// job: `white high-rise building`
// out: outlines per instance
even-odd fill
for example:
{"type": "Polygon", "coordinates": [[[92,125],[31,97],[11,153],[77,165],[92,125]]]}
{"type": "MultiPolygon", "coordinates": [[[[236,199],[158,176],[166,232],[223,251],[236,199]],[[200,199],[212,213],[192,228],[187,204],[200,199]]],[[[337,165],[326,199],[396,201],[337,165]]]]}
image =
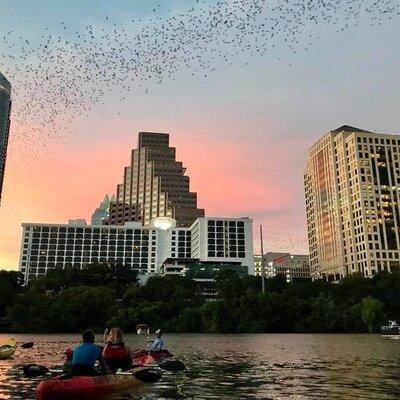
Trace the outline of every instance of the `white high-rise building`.
{"type": "Polygon", "coordinates": [[[253,251],[252,234],[252,220],[248,218],[242,218],[238,219],[232,218],[204,217],[196,220],[191,227],[192,239],[192,258],[196,258],[202,261],[207,261],[220,262],[227,260],[234,262],[238,262],[249,267],[248,273],[254,275],[253,251]]]}
{"type": "Polygon", "coordinates": [[[310,150],[304,177],[311,273],[313,278],[334,281],[353,273],[360,273],[364,276],[372,276],[380,270],[392,271],[400,267],[399,259],[400,247],[400,136],[396,135],[374,133],[345,125],[324,135],[310,150]]]}
{"type": "Polygon", "coordinates": [[[89,263],[104,262],[122,263],[136,270],[143,277],[160,272],[161,267],[166,260],[170,262],[175,259],[224,262],[247,267],[249,275],[253,273],[252,239],[252,220],[248,218],[198,218],[190,228],[176,227],[176,220],[166,217],[161,217],[152,220],[148,226],[142,226],[140,222],[128,222],[123,226],[97,225],[86,225],[85,220],[72,220],[67,224],[48,224],[26,223],[22,224],[23,229],[19,270],[25,275],[25,282],[44,274],[57,266],[63,268],[70,265],[80,268],[89,263]]]}

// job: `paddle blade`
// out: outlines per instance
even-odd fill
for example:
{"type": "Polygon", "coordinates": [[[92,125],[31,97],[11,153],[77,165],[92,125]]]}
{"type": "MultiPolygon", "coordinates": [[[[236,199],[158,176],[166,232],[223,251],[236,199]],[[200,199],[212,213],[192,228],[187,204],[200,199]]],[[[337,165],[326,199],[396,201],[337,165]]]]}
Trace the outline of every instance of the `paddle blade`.
{"type": "Polygon", "coordinates": [[[158,381],[160,380],[162,376],[162,372],[158,369],[152,368],[142,368],[138,370],[133,372],[133,376],[137,379],[143,382],[153,383],[158,381]]]}
{"type": "Polygon", "coordinates": [[[47,367],[35,364],[28,364],[23,367],[23,371],[25,376],[30,377],[36,377],[44,375],[49,372],[48,368],[47,367]]]}
{"type": "Polygon", "coordinates": [[[158,364],[159,367],[167,371],[174,372],[179,372],[184,370],[185,368],[185,366],[183,362],[178,360],[167,360],[158,364]]]}
{"type": "Polygon", "coordinates": [[[29,348],[32,348],[34,345],[34,343],[32,342],[28,342],[23,344],[19,347],[27,349],[29,348]]]}

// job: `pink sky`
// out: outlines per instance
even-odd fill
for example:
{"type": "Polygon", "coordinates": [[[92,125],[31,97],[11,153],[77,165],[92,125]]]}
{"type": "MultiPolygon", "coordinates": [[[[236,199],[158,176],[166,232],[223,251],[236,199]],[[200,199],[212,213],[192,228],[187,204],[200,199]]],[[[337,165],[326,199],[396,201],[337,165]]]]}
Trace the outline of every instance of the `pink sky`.
{"type": "MultiPolygon", "coordinates": [[[[80,124],[82,129],[98,128],[99,135],[95,138],[74,136],[68,139],[67,144],[58,142],[48,143],[50,150],[49,154],[38,155],[38,143],[35,150],[28,146],[20,146],[17,141],[11,141],[10,145],[3,199],[0,211],[1,228],[0,237],[0,267],[16,268],[18,264],[22,222],[36,222],[65,223],[68,219],[85,218],[89,221],[91,214],[106,193],[114,193],[116,184],[121,180],[124,166],[129,162],[130,150],[136,146],[138,129],[130,129],[131,121],[119,118],[118,139],[105,133],[116,129],[114,123],[97,125],[92,118],[80,124]],[[37,154],[36,158],[29,160],[30,153],[37,154]],[[22,166],[20,160],[26,160],[22,166]]],[[[304,215],[293,216],[289,211],[296,195],[289,179],[284,179],[291,163],[297,163],[292,153],[296,144],[281,138],[274,143],[269,139],[244,135],[228,136],[219,133],[230,128],[228,123],[212,121],[194,129],[193,121],[182,119],[171,130],[159,128],[168,122],[151,123],[156,129],[151,129],[143,124],[143,130],[166,131],[171,134],[170,143],[177,148],[177,159],[183,161],[191,180],[191,190],[198,192],[198,206],[206,208],[206,215],[223,216],[245,216],[254,217],[254,227],[256,232],[260,223],[264,224],[267,240],[271,240],[270,247],[282,245],[287,250],[304,250],[304,232],[302,232],[302,243],[290,244],[291,239],[287,235],[298,236],[298,231],[292,227],[298,224],[303,225],[304,215]],[[190,128],[190,134],[185,134],[190,128]]],[[[18,124],[13,124],[10,135],[18,138],[18,124]]],[[[301,170],[295,178],[301,182],[301,170]]],[[[254,248],[258,250],[258,236],[254,248]]]]}
{"type": "MultiPolygon", "coordinates": [[[[191,179],[191,190],[198,192],[198,205],[206,210],[206,215],[223,216],[248,216],[254,219],[254,251],[259,252],[258,225],[264,225],[266,251],[289,251],[295,253],[307,253],[306,231],[302,174],[309,148],[321,135],[344,124],[384,133],[397,133],[400,125],[398,109],[400,94],[397,76],[400,66],[398,47],[399,17],[374,26],[367,18],[346,32],[337,32],[337,25],[305,27],[304,35],[299,38],[299,47],[294,54],[277,36],[276,46],[264,55],[251,57],[245,52],[240,56],[225,60],[209,58],[212,72],[192,74],[191,66],[177,66],[174,74],[160,84],[150,81],[125,92],[118,86],[111,85],[92,107],[87,116],[80,115],[76,106],[71,113],[76,117],[74,125],[55,134],[48,126],[40,135],[29,131],[24,135],[13,114],[0,217],[0,268],[18,268],[21,222],[64,223],[73,218],[89,218],[106,193],[112,194],[122,178],[124,166],[128,164],[131,149],[135,147],[139,130],[171,133],[171,144],[177,148],[177,159],[183,162],[191,179]],[[315,38],[310,42],[309,33],[315,38]]],[[[14,32],[9,38],[9,47],[19,36],[41,44],[43,35],[72,35],[92,23],[101,29],[109,15],[118,22],[137,13],[142,19],[154,14],[148,0],[124,2],[83,3],[77,0],[68,2],[5,2],[4,11],[0,16],[0,33],[14,32]],[[67,31],[60,26],[61,20],[68,25],[67,31]]],[[[24,65],[15,65],[12,58],[4,61],[12,71],[19,70],[19,82],[11,82],[19,96],[13,98],[14,114],[19,109],[31,111],[24,90],[26,77],[24,65]]],[[[165,0],[161,14],[166,16],[176,1],[165,0]]],[[[47,88],[42,75],[37,96],[45,96],[47,88]]],[[[186,0],[178,8],[188,8],[186,0]]]]}

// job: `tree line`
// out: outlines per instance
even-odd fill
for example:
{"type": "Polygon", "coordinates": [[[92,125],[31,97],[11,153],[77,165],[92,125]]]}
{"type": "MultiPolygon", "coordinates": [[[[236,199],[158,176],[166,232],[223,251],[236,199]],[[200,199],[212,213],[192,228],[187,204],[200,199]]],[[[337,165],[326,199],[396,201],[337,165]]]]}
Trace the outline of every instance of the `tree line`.
{"type": "Polygon", "coordinates": [[[151,276],[144,285],[139,285],[136,273],[123,265],[91,264],[81,270],[75,268],[55,269],[24,286],[22,273],[14,271],[0,271],[0,330],[15,332],[43,332],[48,333],[65,332],[78,332],[89,327],[101,331],[106,324],[120,327],[126,332],[134,332],[137,323],[144,323],[167,332],[242,333],[269,332],[379,332],[381,324],[386,324],[389,319],[400,319],[400,272],[380,272],[372,278],[364,278],[358,275],[349,276],[338,283],[302,280],[287,283],[284,278],[279,276],[266,280],[266,292],[261,293],[261,278],[254,276],[240,277],[233,271],[223,270],[216,274],[214,286],[216,297],[212,302],[204,296],[204,287],[199,283],[183,276],[151,276]]]}

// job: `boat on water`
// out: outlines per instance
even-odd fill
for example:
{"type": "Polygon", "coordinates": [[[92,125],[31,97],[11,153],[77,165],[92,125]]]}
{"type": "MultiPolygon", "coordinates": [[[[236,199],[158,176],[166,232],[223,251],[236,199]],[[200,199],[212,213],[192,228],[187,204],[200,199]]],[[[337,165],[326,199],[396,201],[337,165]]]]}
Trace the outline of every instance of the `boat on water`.
{"type": "Polygon", "coordinates": [[[156,382],[161,378],[162,374],[161,370],[139,367],[131,370],[127,373],[122,373],[93,376],[76,376],[60,375],[40,382],[36,390],[36,399],[41,400],[97,400],[116,392],[127,390],[131,389],[142,384],[156,382]]]}
{"type": "Polygon", "coordinates": [[[389,320],[389,321],[388,325],[384,326],[381,327],[382,336],[385,338],[396,339],[400,339],[400,325],[394,320],[389,320]]]}
{"type": "Polygon", "coordinates": [[[17,345],[16,341],[14,339],[10,338],[0,344],[0,360],[3,360],[11,358],[14,353],[16,349],[17,345]]]}
{"type": "Polygon", "coordinates": [[[172,372],[181,372],[186,368],[183,362],[179,360],[175,359],[174,355],[166,349],[158,350],[146,350],[142,349],[138,350],[132,354],[132,361],[135,366],[159,367],[164,370],[172,372]]]}
{"type": "Polygon", "coordinates": [[[160,350],[152,350],[148,351],[148,350],[143,349],[139,350],[132,354],[132,360],[135,365],[154,365],[163,360],[167,358],[172,358],[173,354],[166,349],[160,350]]]}
{"type": "Polygon", "coordinates": [[[146,324],[139,324],[136,326],[136,330],[138,335],[142,334],[146,334],[149,335],[150,333],[150,327],[146,324]]]}

